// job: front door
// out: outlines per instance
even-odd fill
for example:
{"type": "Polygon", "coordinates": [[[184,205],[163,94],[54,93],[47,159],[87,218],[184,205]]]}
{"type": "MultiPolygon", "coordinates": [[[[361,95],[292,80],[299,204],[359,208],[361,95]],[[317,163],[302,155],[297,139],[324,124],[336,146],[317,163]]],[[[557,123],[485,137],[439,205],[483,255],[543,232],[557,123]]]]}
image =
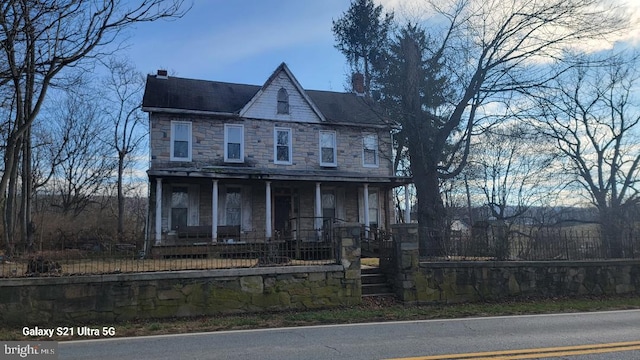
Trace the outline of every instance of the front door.
{"type": "Polygon", "coordinates": [[[291,195],[274,195],[274,222],[275,238],[287,238],[291,236],[291,230],[289,220],[291,217],[291,207],[292,203],[291,199],[291,195]]]}

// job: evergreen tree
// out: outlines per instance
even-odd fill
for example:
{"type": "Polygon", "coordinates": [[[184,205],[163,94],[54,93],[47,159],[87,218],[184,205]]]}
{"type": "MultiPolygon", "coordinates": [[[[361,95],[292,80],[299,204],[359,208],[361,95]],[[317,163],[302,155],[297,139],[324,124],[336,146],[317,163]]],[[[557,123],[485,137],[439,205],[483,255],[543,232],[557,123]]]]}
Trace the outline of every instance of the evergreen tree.
{"type": "Polygon", "coordinates": [[[386,47],[389,32],[393,22],[393,13],[382,14],[384,8],[380,5],[376,6],[372,0],[354,0],[348,10],[338,20],[334,20],[332,28],[336,41],[335,47],[345,55],[353,73],[360,72],[364,74],[364,91],[367,97],[371,95],[372,77],[373,64],[380,55],[380,50],[386,47]]]}

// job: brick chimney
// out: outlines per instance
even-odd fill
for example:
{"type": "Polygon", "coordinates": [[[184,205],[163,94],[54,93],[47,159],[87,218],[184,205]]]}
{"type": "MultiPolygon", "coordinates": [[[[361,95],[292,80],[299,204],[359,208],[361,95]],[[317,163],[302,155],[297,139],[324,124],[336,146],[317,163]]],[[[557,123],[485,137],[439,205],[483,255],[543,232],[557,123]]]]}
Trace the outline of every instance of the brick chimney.
{"type": "Polygon", "coordinates": [[[352,89],[354,93],[360,96],[364,96],[365,95],[364,84],[364,75],[358,72],[352,75],[352,89]]]}
{"type": "Polygon", "coordinates": [[[159,79],[168,79],[168,71],[163,69],[158,69],[157,72],[156,78],[159,79]]]}

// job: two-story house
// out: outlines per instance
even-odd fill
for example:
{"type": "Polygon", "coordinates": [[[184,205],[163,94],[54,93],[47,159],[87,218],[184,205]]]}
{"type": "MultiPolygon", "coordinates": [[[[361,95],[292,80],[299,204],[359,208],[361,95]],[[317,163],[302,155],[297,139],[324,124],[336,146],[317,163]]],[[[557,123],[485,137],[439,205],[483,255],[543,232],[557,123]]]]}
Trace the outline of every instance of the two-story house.
{"type": "Polygon", "coordinates": [[[163,71],[148,76],[142,109],[149,113],[150,139],[150,167],[148,171],[150,189],[148,237],[158,246],[188,242],[190,232],[210,241],[265,241],[290,238],[316,242],[324,226],[334,221],[361,222],[368,229],[385,229],[394,221],[392,188],[399,185],[392,168],[391,126],[360,94],[304,90],[283,62],[261,86],[188,79],[169,76],[163,71]]]}

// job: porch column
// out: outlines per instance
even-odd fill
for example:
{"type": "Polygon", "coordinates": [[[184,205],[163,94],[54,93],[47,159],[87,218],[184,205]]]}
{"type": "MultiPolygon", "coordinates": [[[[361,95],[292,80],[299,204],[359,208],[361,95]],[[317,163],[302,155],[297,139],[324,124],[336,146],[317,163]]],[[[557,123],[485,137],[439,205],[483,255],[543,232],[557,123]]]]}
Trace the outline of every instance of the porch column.
{"type": "Polygon", "coordinates": [[[316,182],[315,193],[315,217],[314,221],[316,230],[320,231],[322,227],[322,207],[321,200],[322,202],[321,193],[320,182],[316,182]]]}
{"type": "Polygon", "coordinates": [[[368,184],[366,183],[362,186],[364,186],[363,197],[364,215],[365,235],[365,239],[369,239],[370,222],[369,215],[369,199],[368,184]]]}
{"type": "Polygon", "coordinates": [[[404,219],[404,223],[407,224],[411,223],[411,209],[409,197],[409,184],[405,184],[404,186],[405,200],[404,198],[405,208],[404,219]]]}
{"type": "Polygon", "coordinates": [[[214,178],[212,189],[212,226],[212,242],[217,242],[218,215],[218,201],[219,197],[218,190],[218,180],[214,178]]]}
{"type": "Polygon", "coordinates": [[[272,235],[272,212],[271,189],[271,183],[270,181],[266,181],[266,211],[265,234],[267,239],[271,239],[272,235]]]}
{"type": "Polygon", "coordinates": [[[159,245],[161,243],[162,229],[162,179],[157,177],[156,182],[156,197],[155,220],[155,245],[159,245]]]}

